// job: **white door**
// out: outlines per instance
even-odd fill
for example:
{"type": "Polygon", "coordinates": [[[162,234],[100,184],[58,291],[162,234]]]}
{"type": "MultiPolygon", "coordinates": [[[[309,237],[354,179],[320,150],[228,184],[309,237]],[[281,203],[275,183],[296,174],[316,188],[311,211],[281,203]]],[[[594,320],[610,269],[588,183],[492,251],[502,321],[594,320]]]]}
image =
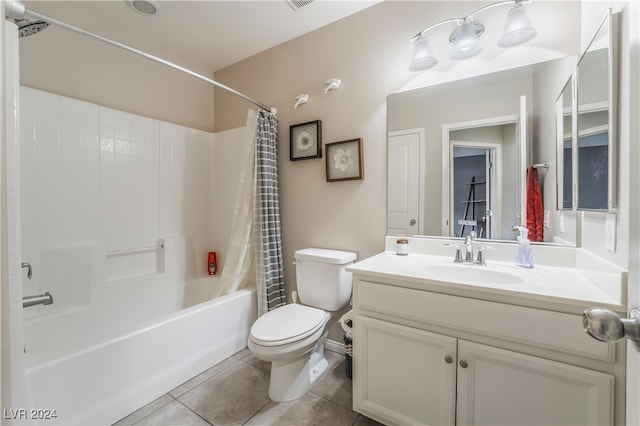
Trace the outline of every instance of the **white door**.
{"type": "Polygon", "coordinates": [[[357,361],[354,365],[353,404],[356,411],[387,424],[427,425],[455,425],[455,417],[456,339],[454,338],[379,320],[358,316],[355,321],[354,357],[357,361]]]}
{"type": "Polygon", "coordinates": [[[423,153],[424,133],[423,129],[389,132],[388,139],[388,226],[387,235],[414,235],[423,233],[423,220],[421,216],[423,195],[420,171],[423,153]]]}
{"type": "Polygon", "coordinates": [[[457,425],[582,425],[613,425],[613,389],[614,377],[603,373],[527,355],[461,340],[458,343],[458,360],[457,425]]]}

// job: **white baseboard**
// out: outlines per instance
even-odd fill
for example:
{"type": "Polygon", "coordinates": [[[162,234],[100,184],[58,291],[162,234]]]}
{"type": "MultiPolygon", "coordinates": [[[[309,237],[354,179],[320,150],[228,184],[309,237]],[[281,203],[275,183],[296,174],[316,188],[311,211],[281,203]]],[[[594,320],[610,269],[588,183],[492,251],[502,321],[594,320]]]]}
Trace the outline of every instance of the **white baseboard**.
{"type": "Polygon", "coordinates": [[[328,350],[343,355],[345,354],[345,347],[344,343],[335,341],[335,340],[326,339],[324,345],[326,350],[328,350]]]}

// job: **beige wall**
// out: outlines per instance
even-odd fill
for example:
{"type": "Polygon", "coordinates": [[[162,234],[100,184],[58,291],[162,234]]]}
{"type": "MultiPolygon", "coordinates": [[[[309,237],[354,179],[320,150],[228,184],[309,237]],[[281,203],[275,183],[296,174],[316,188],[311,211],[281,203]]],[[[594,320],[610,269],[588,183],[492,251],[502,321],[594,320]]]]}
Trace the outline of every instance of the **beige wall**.
{"type": "MultiPolygon", "coordinates": [[[[278,108],[283,235],[287,269],[286,276],[290,287],[295,279],[291,263],[294,250],[314,246],[356,251],[360,260],[383,250],[383,240],[386,230],[386,98],[391,93],[526,64],[578,52],[578,43],[575,37],[554,41],[553,48],[527,50],[527,55],[505,54],[491,60],[459,65],[454,68],[422,73],[410,73],[407,68],[411,53],[409,39],[415,31],[437,21],[459,15],[461,10],[475,10],[478,2],[422,1],[385,1],[340,21],[261,53],[215,73],[215,79],[278,108]],[[324,144],[359,137],[363,139],[365,180],[333,183],[325,182],[325,158],[293,162],[289,161],[289,125],[322,119],[324,144]],[[344,87],[324,95],[322,91],[324,81],[333,77],[342,79],[344,87]],[[295,96],[306,92],[311,96],[308,103],[296,109],[292,107],[295,96]]],[[[216,131],[242,126],[247,103],[216,89],[216,131]]],[[[553,2],[560,16],[579,16],[580,5],[576,2],[553,2]]],[[[567,22],[567,30],[580,31],[567,22]]]]}
{"type": "MultiPolygon", "coordinates": [[[[215,79],[279,109],[281,186],[284,247],[287,263],[286,273],[290,286],[294,277],[290,261],[294,250],[312,245],[356,251],[361,259],[382,250],[386,224],[386,96],[392,93],[558,57],[558,51],[544,57],[552,49],[567,53],[576,53],[571,43],[562,38],[553,41],[548,49],[525,49],[526,55],[518,55],[518,48],[486,61],[460,63],[451,68],[411,74],[406,68],[411,54],[408,40],[416,31],[434,22],[459,15],[461,10],[476,10],[478,2],[424,1],[402,1],[388,0],[364,11],[247,59],[215,73],[215,79]],[[289,125],[318,119],[323,120],[323,143],[363,137],[365,180],[330,183],[325,182],[325,159],[290,162],[288,158],[289,125]],[[343,87],[326,95],[321,94],[324,81],[334,77],[343,79],[343,87]],[[295,110],[291,106],[299,93],[310,93],[309,103],[295,110]]],[[[21,40],[21,84],[127,111],[204,130],[226,130],[244,125],[248,103],[217,89],[213,97],[210,86],[144,59],[51,26],[46,37],[38,35],[21,40]]],[[[623,199],[618,217],[619,251],[613,255],[603,248],[602,217],[588,217],[583,227],[583,242],[587,248],[622,265],[628,264],[627,256],[630,202],[637,204],[627,180],[621,179],[623,199]]],[[[545,19],[544,25],[555,25],[557,18],[573,31],[567,17],[582,16],[584,41],[593,32],[594,24],[611,2],[583,2],[588,13],[582,15],[579,1],[550,1],[556,12],[545,19]]],[[[621,150],[621,177],[626,177],[635,170],[629,167],[629,119],[634,100],[628,96],[635,80],[629,74],[631,56],[621,57],[622,110],[621,140],[628,145],[621,150]]],[[[103,24],[100,33],[206,74],[187,58],[178,58],[163,51],[160,47],[135,41],[119,29],[103,24]]],[[[623,47],[637,46],[638,13],[625,15],[622,41],[623,47]]],[[[38,5],[38,11],[55,16],[55,11],[47,9],[47,1],[38,5]]],[[[77,11],[79,24],[95,17],[83,16],[77,11]]],[[[628,10],[632,2],[613,3],[628,10]]],[[[545,2],[537,0],[531,7],[545,2]]]]}
{"type": "MultiPolygon", "coordinates": [[[[52,25],[41,33],[20,39],[20,81],[22,85],[128,112],[207,131],[214,129],[213,86],[185,74],[124,50],[52,25]]],[[[62,7],[69,13],[64,22],[83,27],[91,23],[95,33],[191,69],[210,78],[212,73],[198,68],[195,59],[178,57],[151,43],[136,38],[119,28],[102,22],[99,17],[87,14],[73,6],[73,2],[64,3],[38,2],[33,8],[41,13],[56,18],[62,7]]]]}
{"type": "MultiPolygon", "coordinates": [[[[386,133],[386,98],[391,93],[509,68],[576,53],[578,47],[574,37],[553,41],[551,48],[527,50],[526,56],[513,51],[487,61],[463,63],[454,68],[415,74],[407,70],[411,54],[409,39],[417,31],[434,22],[460,15],[460,10],[477,10],[478,2],[424,1],[385,1],[340,21],[261,53],[215,73],[215,79],[278,109],[279,125],[281,212],[286,269],[285,274],[289,289],[295,286],[295,271],[291,264],[294,251],[305,247],[320,247],[354,251],[363,259],[383,250],[386,230],[386,133]],[[323,144],[359,137],[363,139],[364,163],[364,180],[330,183],[325,180],[325,158],[293,162],[289,160],[289,125],[322,119],[323,144]],[[322,95],[323,82],[331,78],[342,78],[343,87],[322,95]],[[311,97],[308,103],[296,109],[292,108],[296,95],[307,92],[311,97]]],[[[227,93],[215,90],[216,131],[242,126],[248,104],[227,93]]],[[[580,31],[565,16],[579,16],[579,2],[553,2],[558,14],[546,20],[562,19],[567,31],[580,31]]],[[[340,340],[339,327],[333,327],[329,338],[340,340]]]]}

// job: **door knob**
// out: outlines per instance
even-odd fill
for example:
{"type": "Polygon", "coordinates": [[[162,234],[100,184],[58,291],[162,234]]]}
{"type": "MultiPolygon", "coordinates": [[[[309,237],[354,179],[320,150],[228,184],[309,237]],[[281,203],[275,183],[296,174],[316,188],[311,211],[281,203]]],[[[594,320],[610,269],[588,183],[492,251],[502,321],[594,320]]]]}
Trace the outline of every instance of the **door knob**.
{"type": "Polygon", "coordinates": [[[639,350],[640,348],[640,311],[634,307],[629,313],[629,318],[625,319],[620,317],[617,313],[605,308],[589,308],[583,312],[583,327],[586,333],[597,340],[604,342],[612,342],[626,338],[631,339],[639,350]]]}
{"type": "Polygon", "coordinates": [[[410,221],[410,225],[415,225],[417,223],[416,219],[411,219],[410,221]]]}

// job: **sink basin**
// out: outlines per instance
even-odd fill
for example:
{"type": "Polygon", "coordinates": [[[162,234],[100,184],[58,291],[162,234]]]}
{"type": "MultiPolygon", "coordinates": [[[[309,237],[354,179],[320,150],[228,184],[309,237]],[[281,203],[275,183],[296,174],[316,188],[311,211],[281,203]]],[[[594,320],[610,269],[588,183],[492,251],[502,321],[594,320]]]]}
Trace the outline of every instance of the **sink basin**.
{"type": "Polygon", "coordinates": [[[437,265],[428,265],[425,269],[426,275],[431,278],[443,281],[460,282],[469,283],[503,285],[521,284],[525,281],[516,274],[504,271],[500,271],[488,266],[479,266],[464,264],[439,264],[437,265]]]}

